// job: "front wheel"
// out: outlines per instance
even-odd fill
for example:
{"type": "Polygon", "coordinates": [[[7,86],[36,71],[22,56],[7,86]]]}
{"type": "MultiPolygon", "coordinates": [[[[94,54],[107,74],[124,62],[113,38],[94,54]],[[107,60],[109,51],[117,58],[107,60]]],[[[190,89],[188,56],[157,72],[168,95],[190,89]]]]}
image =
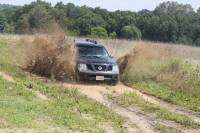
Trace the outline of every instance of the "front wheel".
{"type": "Polygon", "coordinates": [[[80,82],[80,78],[77,70],[75,73],[75,80],[76,82],[80,82]]]}

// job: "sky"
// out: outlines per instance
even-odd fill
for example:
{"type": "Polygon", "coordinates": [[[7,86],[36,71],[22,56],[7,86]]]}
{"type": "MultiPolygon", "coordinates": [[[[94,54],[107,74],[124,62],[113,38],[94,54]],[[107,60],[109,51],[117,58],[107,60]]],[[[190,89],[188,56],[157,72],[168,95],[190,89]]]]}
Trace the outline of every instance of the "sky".
{"type": "MultiPolygon", "coordinates": [[[[80,6],[85,5],[92,7],[100,7],[109,10],[109,11],[122,10],[138,11],[144,9],[152,10],[158,5],[162,2],[169,1],[169,0],[44,0],[53,4],[58,3],[56,2],[61,1],[64,3],[68,3],[70,2],[80,6]]],[[[5,4],[20,5],[29,4],[29,3],[34,0],[0,0],[0,4],[5,4]]],[[[180,3],[187,4],[191,4],[194,9],[197,10],[200,6],[200,0],[170,0],[171,1],[176,1],[180,3]]]]}

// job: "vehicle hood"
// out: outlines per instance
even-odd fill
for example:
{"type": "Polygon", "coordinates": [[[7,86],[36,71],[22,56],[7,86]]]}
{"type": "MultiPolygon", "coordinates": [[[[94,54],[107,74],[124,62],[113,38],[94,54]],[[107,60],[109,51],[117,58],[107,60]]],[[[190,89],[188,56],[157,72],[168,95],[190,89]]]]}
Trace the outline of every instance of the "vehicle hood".
{"type": "Polygon", "coordinates": [[[76,61],[77,59],[77,63],[90,64],[94,64],[92,63],[97,64],[99,64],[97,63],[102,64],[115,64],[115,62],[113,58],[109,57],[99,57],[93,56],[90,56],[86,57],[77,57],[76,61]]]}

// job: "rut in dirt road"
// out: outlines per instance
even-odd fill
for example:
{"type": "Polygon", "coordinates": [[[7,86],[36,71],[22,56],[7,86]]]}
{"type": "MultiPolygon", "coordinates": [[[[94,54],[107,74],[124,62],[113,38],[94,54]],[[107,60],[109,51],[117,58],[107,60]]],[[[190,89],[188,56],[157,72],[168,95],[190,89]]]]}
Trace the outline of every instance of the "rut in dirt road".
{"type": "Polygon", "coordinates": [[[67,88],[78,88],[81,93],[89,97],[90,98],[94,99],[107,107],[118,114],[127,119],[126,120],[124,127],[126,127],[129,132],[132,133],[152,133],[154,132],[153,127],[146,119],[127,109],[116,104],[111,101],[107,98],[106,97],[107,94],[115,93],[116,95],[120,95],[126,92],[131,92],[131,89],[129,88],[121,87],[124,85],[118,85],[120,86],[117,90],[114,86],[110,88],[105,86],[91,85],[84,85],[70,84],[64,83],[63,86],[67,88]]]}
{"type": "MultiPolygon", "coordinates": [[[[133,92],[140,96],[145,100],[150,103],[155,104],[162,108],[165,108],[170,111],[178,114],[187,116],[194,120],[195,122],[199,122],[200,124],[200,114],[199,112],[195,112],[191,110],[187,109],[186,108],[171,104],[164,101],[153,96],[151,96],[147,94],[140,92],[140,91],[133,88],[131,88],[123,84],[117,86],[124,88],[128,88],[123,90],[129,90],[129,92],[133,92]]],[[[127,93],[126,91],[125,93],[127,93]]],[[[117,90],[117,87],[116,88],[117,90]]]]}
{"type": "Polygon", "coordinates": [[[155,104],[163,108],[165,108],[172,112],[185,115],[198,122],[199,118],[188,110],[182,108],[175,105],[172,105],[156,98],[145,94],[137,90],[124,85],[125,84],[119,84],[116,86],[91,85],[77,84],[73,84],[63,83],[62,85],[67,88],[76,88],[83,94],[101,103],[109,108],[123,117],[127,119],[127,128],[129,132],[146,132],[150,133],[151,132],[155,132],[154,127],[157,122],[169,127],[179,130],[185,133],[188,133],[193,132],[198,133],[199,131],[200,130],[192,129],[187,129],[176,123],[172,123],[168,121],[158,121],[155,119],[149,119],[150,117],[143,115],[139,114],[142,112],[138,111],[135,111],[129,108],[123,107],[119,105],[114,103],[114,102],[107,98],[107,95],[119,96],[120,95],[131,92],[135,93],[140,96],[144,98],[147,102],[155,104]],[[130,125],[136,125],[136,127],[132,128],[134,127],[130,125]]]}
{"type": "Polygon", "coordinates": [[[153,124],[152,126],[153,122],[151,125],[151,122],[146,119],[145,118],[145,117],[140,116],[132,111],[128,109],[118,105],[114,103],[110,100],[106,98],[105,99],[104,105],[113,111],[117,113],[125,118],[126,118],[127,122],[128,123],[124,126],[127,126],[128,131],[131,133],[137,132],[150,133],[154,133],[155,131],[153,129],[153,124]],[[138,127],[133,128],[131,125],[132,125],[134,124],[138,127]]]}
{"type": "Polygon", "coordinates": [[[199,112],[195,112],[193,111],[180,106],[169,103],[162,100],[153,96],[140,92],[139,90],[133,89],[133,91],[137,94],[141,96],[147,101],[153,104],[155,104],[163,108],[165,108],[170,111],[178,114],[187,116],[194,120],[195,122],[199,122],[200,124],[200,114],[199,112]]]}

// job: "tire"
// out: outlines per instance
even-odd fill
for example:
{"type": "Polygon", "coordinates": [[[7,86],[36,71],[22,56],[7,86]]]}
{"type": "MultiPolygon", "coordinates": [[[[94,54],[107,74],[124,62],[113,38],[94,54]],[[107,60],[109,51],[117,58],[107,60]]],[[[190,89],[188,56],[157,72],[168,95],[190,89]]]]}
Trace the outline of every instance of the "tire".
{"type": "Polygon", "coordinates": [[[80,78],[78,72],[76,70],[75,75],[75,80],[76,82],[80,82],[80,78]]]}

